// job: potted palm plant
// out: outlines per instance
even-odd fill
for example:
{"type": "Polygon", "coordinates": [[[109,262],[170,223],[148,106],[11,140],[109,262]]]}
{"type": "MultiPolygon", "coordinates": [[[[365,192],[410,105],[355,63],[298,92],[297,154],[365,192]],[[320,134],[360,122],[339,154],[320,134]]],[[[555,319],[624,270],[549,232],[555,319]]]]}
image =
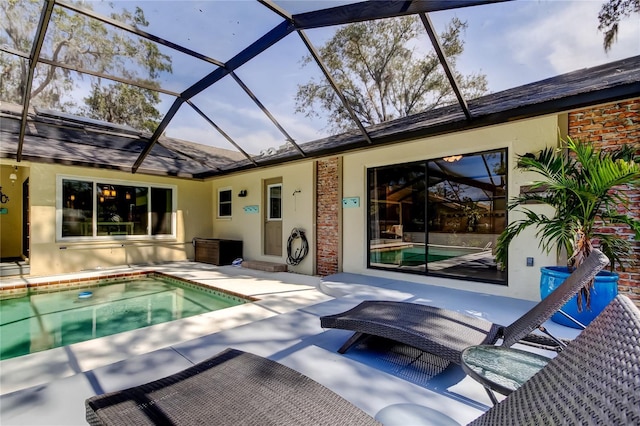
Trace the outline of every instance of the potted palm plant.
{"type": "MultiPolygon", "coordinates": [[[[544,178],[530,185],[530,190],[510,200],[508,210],[519,209],[526,217],[510,223],[497,239],[496,260],[499,265],[506,265],[509,243],[527,227],[535,227],[540,247],[549,254],[555,247],[558,260],[565,252],[567,259],[567,267],[542,267],[541,296],[544,297],[560,284],[569,273],[586,259],[595,245],[609,258],[611,271],[602,271],[593,283],[585,288],[562,309],[583,324],[587,324],[616,296],[618,276],[614,271],[616,265],[625,266],[632,252],[631,242],[615,232],[601,232],[607,225],[626,226],[634,232],[636,241],[640,241],[640,221],[630,215],[630,202],[627,192],[620,189],[640,186],[640,165],[635,161],[636,149],[626,145],[611,151],[598,151],[590,144],[567,138],[559,149],[547,148],[537,155],[527,154],[518,157],[518,169],[536,173],[544,178]],[[524,205],[541,202],[556,209],[553,216],[537,213],[524,205]]],[[[557,313],[552,319],[557,322],[575,327],[574,323],[557,313]]]]}

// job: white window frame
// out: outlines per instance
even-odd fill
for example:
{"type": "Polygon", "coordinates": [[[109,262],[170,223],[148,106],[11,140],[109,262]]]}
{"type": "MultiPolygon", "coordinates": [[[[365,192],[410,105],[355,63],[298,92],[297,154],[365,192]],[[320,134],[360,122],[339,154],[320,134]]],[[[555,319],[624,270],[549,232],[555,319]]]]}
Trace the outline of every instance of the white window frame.
{"type": "Polygon", "coordinates": [[[219,219],[228,220],[232,219],[233,213],[233,191],[231,187],[224,187],[222,188],[218,188],[217,207],[217,213],[216,217],[219,219]],[[222,203],[221,198],[221,192],[230,192],[230,197],[229,201],[225,203],[230,205],[230,210],[229,215],[222,215],[221,212],[222,203]]]}
{"type": "Polygon", "coordinates": [[[283,212],[282,187],[282,183],[278,183],[276,184],[271,184],[267,185],[267,220],[272,221],[282,221],[283,212]],[[276,218],[271,216],[271,189],[275,187],[280,187],[280,217],[276,218]]]}
{"type": "Polygon", "coordinates": [[[56,175],[56,241],[72,242],[77,241],[132,240],[175,240],[177,229],[177,207],[178,193],[176,185],[172,185],[152,183],[141,181],[130,181],[70,175],[56,175]],[[96,235],[97,229],[97,189],[98,183],[103,184],[144,187],[145,186],[149,188],[149,208],[147,212],[147,223],[149,224],[146,235],[120,235],[100,236],[96,235]],[[93,183],[93,200],[92,211],[93,229],[92,236],[80,236],[62,237],[63,219],[63,213],[64,201],[62,196],[64,180],[70,180],[88,182],[93,183]],[[171,230],[171,234],[151,235],[152,212],[151,209],[151,188],[160,189],[170,189],[172,193],[171,230]]]}

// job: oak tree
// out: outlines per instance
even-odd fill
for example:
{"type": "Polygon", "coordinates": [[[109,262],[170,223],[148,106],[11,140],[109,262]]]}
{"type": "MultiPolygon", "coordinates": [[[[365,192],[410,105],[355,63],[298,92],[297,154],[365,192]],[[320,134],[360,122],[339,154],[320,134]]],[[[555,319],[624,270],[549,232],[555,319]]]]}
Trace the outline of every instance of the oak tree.
{"type": "Polygon", "coordinates": [[[599,24],[598,29],[604,33],[604,38],[603,43],[605,51],[609,51],[616,39],[619,29],[619,25],[622,19],[630,17],[634,13],[640,13],[640,0],[610,0],[605,3],[602,6],[598,16],[599,24]]]}
{"type": "MultiPolygon", "coordinates": [[[[426,35],[425,28],[416,16],[395,18],[355,23],[339,28],[331,39],[319,49],[320,55],[329,72],[359,119],[365,125],[376,124],[456,102],[456,98],[435,52],[420,44],[419,35],[426,35]]],[[[353,122],[347,110],[328,82],[311,79],[308,83],[298,86],[296,98],[296,110],[309,116],[319,116],[318,108],[327,114],[330,131],[339,132],[353,128],[353,122]]],[[[470,98],[479,96],[487,91],[487,79],[482,74],[463,75],[455,70],[456,60],[462,54],[464,45],[462,36],[467,24],[454,17],[439,37],[443,50],[454,73],[464,96],[470,98]]],[[[310,55],[302,59],[305,65],[314,60],[310,55]]]]}
{"type": "MultiPolygon", "coordinates": [[[[158,92],[110,80],[109,76],[139,83],[146,87],[157,87],[156,81],[162,72],[172,73],[171,57],[161,52],[154,43],[56,4],[47,26],[40,56],[48,63],[41,62],[35,67],[30,96],[30,105],[72,113],[81,113],[89,117],[132,126],[139,129],[154,130],[160,115],[156,107],[160,100],[158,92]],[[80,91],[81,82],[85,91],[87,79],[90,83],[90,96],[83,98],[68,95],[73,91],[80,91]],[[64,64],[77,70],[88,70],[105,77],[98,77],[55,65],[64,64]]],[[[44,4],[41,0],[5,0],[0,3],[0,43],[18,54],[1,53],[0,58],[0,99],[6,102],[21,104],[27,84],[29,65],[28,56],[31,52],[44,4]]],[[[137,7],[133,12],[126,10],[110,12],[110,18],[138,28],[143,28],[149,25],[141,8],[137,7]]],[[[91,8],[91,3],[82,2],[82,8],[91,8]]]]}

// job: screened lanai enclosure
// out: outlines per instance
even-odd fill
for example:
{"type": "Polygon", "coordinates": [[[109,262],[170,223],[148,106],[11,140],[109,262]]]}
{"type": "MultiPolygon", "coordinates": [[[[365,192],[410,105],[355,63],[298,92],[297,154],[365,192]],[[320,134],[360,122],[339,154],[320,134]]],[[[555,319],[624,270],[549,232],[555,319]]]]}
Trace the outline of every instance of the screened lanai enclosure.
{"type": "MultiPolygon", "coordinates": [[[[231,170],[298,158],[337,148],[333,146],[302,149],[301,144],[345,131],[359,142],[372,143],[367,126],[398,117],[400,112],[375,115],[358,108],[357,86],[367,87],[373,80],[387,77],[371,74],[359,83],[344,75],[328,52],[318,47],[350,23],[374,20],[407,18],[420,27],[416,52],[428,59],[420,66],[436,68],[431,81],[443,87],[432,98],[402,111],[403,115],[457,103],[464,116],[471,116],[464,96],[483,94],[483,81],[476,87],[462,87],[456,80],[462,76],[448,63],[445,54],[450,47],[439,42],[438,33],[451,31],[444,16],[436,25],[426,14],[495,2],[481,0],[352,2],[348,1],[260,1],[130,2],[18,0],[3,3],[2,61],[4,65],[2,99],[11,113],[21,115],[18,143],[13,154],[19,160],[30,157],[27,124],[31,117],[46,122],[70,122],[79,125],[96,125],[96,120],[118,125],[113,130],[146,142],[130,154],[130,170],[137,172],[163,136],[199,143],[214,149],[218,159],[191,173],[197,177],[211,176],[231,170]],[[342,116],[337,129],[327,125],[327,112],[321,113],[301,103],[305,101],[301,86],[306,85],[306,90],[321,90],[342,116]]],[[[415,31],[405,24],[401,31],[415,31]]],[[[124,160],[116,166],[126,168],[124,160]]]]}
{"type": "MultiPolygon", "coordinates": [[[[173,1],[7,0],[0,2],[0,157],[13,175],[25,163],[43,163],[204,182],[254,170],[378,148],[423,140],[428,149],[432,137],[469,131],[639,96],[640,24],[634,15],[621,21],[615,42],[605,51],[598,16],[605,1],[416,0],[412,1],[275,1],[173,1]]],[[[397,164],[381,159],[366,164],[360,177],[362,196],[363,262],[367,268],[427,274],[505,284],[507,275],[494,264],[495,240],[506,225],[509,175],[510,141],[468,139],[465,150],[437,156],[425,148],[416,160],[397,164]]],[[[93,177],[83,171],[79,177],[57,174],[55,243],[176,238],[176,187],[119,178],[93,177]]],[[[214,188],[215,218],[230,218],[237,190],[214,188]]],[[[28,257],[29,229],[22,231],[24,257],[28,257]]],[[[24,201],[24,223],[28,223],[28,201],[24,201]]]]}
{"type": "MultiPolygon", "coordinates": [[[[516,99],[481,97],[556,75],[637,55],[637,24],[632,19],[620,27],[619,40],[607,54],[593,55],[593,42],[601,43],[597,18],[600,2],[531,2],[488,0],[371,1],[123,1],[7,0],[0,5],[0,62],[3,68],[0,87],[4,131],[2,155],[8,158],[52,161],[187,177],[204,178],[233,171],[402,140],[398,133],[415,129],[416,119],[390,133],[379,126],[401,117],[437,111],[423,127],[442,126],[437,131],[449,131],[501,110],[500,105],[516,99]],[[570,54],[559,49],[544,27],[567,17],[587,19],[589,42],[572,45],[570,54]],[[82,144],[46,150],[35,136],[75,139],[64,132],[83,127],[109,132],[113,139],[100,138],[83,144],[111,150],[108,156],[82,151],[82,144]],[[364,43],[368,32],[394,31],[396,47],[389,49],[375,36],[364,43]],[[535,31],[527,24],[533,16],[543,17],[535,31]],[[348,72],[342,66],[350,60],[363,62],[348,72]],[[530,43],[536,33],[546,38],[536,48],[530,43]],[[384,60],[416,64],[414,68],[386,64],[384,60]],[[413,91],[406,84],[418,81],[423,85],[413,91]],[[423,73],[422,80],[411,80],[411,73],[423,73]],[[334,44],[350,39],[341,51],[334,44]],[[346,54],[350,49],[364,49],[357,55],[346,54]],[[375,58],[379,51],[394,57],[375,58]],[[513,52],[514,58],[505,59],[505,51],[513,52]],[[404,36],[410,43],[401,45],[398,40],[404,36]],[[531,46],[528,53],[516,46],[531,46]]],[[[557,29],[557,37],[562,38],[565,30],[557,29]]]]}

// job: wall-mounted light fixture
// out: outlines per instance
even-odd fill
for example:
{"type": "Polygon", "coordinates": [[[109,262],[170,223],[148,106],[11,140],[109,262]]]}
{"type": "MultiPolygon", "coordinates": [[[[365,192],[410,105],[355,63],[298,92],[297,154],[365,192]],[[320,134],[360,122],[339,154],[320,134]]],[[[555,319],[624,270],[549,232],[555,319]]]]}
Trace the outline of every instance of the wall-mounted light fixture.
{"type": "Polygon", "coordinates": [[[238,197],[246,197],[247,195],[247,190],[242,190],[238,193],[238,197]]]}
{"type": "Polygon", "coordinates": [[[9,175],[9,179],[10,179],[12,185],[16,182],[17,178],[17,166],[14,166],[14,172],[13,172],[9,175]]]}

